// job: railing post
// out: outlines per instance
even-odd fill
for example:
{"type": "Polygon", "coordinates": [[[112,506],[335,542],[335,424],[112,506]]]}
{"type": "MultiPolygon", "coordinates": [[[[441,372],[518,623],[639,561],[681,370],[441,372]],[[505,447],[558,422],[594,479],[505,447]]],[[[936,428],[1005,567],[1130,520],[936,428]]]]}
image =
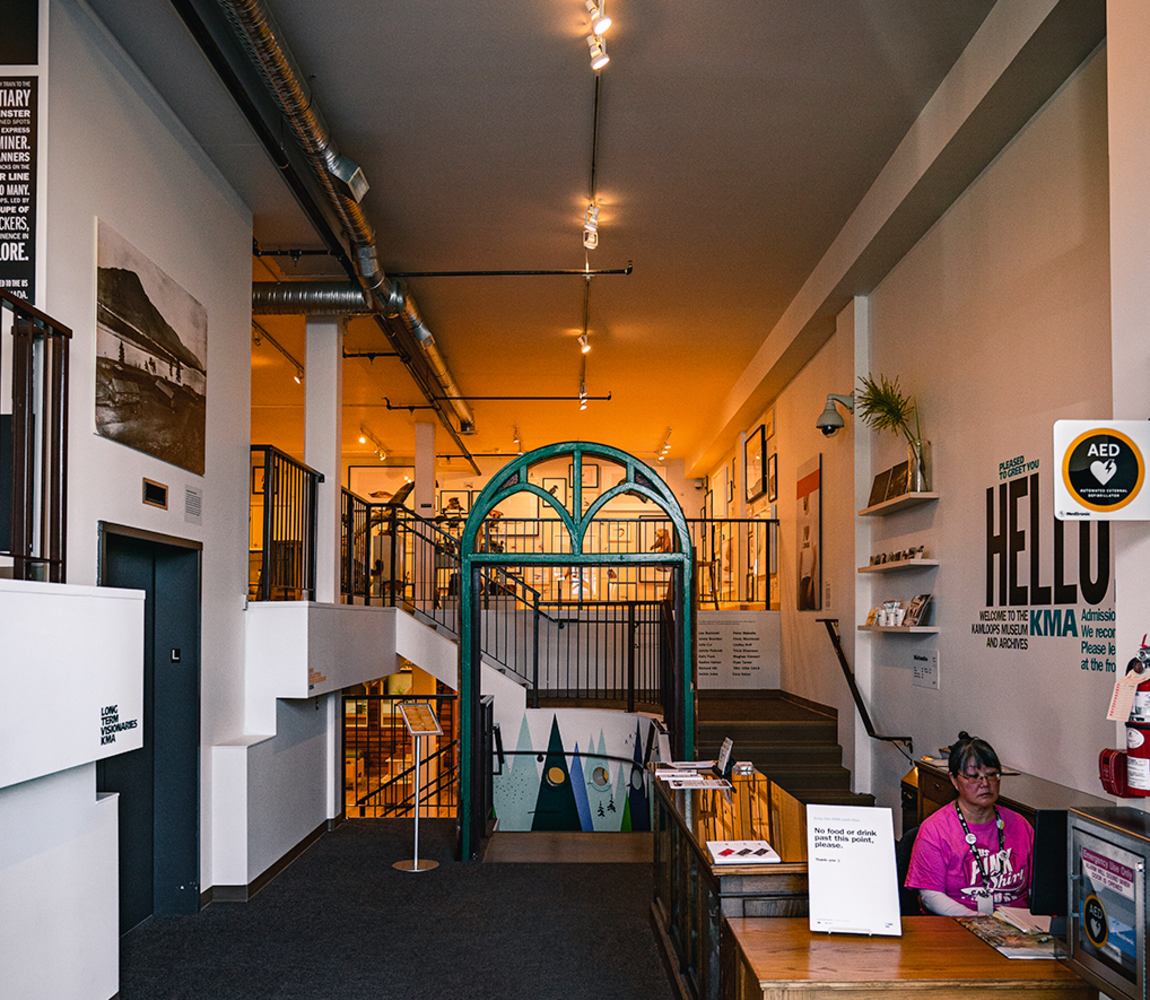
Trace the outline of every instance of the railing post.
{"type": "Polygon", "coordinates": [[[627,712],[635,713],[636,659],[636,625],[635,606],[634,602],[628,602],[627,634],[628,650],[628,675],[627,712]]]}
{"type": "Polygon", "coordinates": [[[539,601],[539,595],[537,591],[533,597],[533,643],[532,666],[533,670],[532,693],[532,708],[539,708],[539,637],[540,620],[539,601]]]}

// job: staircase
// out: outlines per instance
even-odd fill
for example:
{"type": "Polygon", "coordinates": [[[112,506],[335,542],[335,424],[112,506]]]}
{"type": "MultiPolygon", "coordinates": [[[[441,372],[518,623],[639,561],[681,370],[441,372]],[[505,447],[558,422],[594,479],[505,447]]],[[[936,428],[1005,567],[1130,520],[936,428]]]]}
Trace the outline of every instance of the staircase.
{"type": "Polygon", "coordinates": [[[874,806],[874,795],[851,792],[851,774],[842,764],[842,749],[837,740],[837,710],[801,700],[779,691],[756,692],[734,691],[699,691],[697,697],[697,756],[702,759],[716,756],[725,737],[733,740],[733,759],[753,762],[756,768],[803,803],[874,806]]]}

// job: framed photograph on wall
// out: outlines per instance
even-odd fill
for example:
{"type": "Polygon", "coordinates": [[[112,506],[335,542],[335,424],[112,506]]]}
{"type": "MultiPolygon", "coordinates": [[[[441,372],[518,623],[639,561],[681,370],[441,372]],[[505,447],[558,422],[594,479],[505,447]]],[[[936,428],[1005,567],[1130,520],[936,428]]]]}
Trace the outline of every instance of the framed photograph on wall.
{"type": "Polygon", "coordinates": [[[796,520],[797,534],[797,610],[822,610],[821,467],[821,453],[798,468],[796,496],[798,507],[796,520]]]}
{"type": "Polygon", "coordinates": [[[744,465],[744,472],[746,487],[746,501],[750,503],[756,500],[767,492],[766,438],[764,425],[760,425],[747,438],[745,446],[744,465]]]}
{"type": "Polygon", "coordinates": [[[551,494],[562,507],[568,508],[568,479],[560,477],[551,478],[545,477],[542,481],[542,487],[544,491],[551,494]]]}
{"type": "Polygon", "coordinates": [[[469,513],[471,508],[471,492],[467,490],[441,490],[439,496],[440,503],[439,508],[441,513],[449,515],[464,515],[469,513]]]}
{"type": "MultiPolygon", "coordinates": [[[[600,468],[598,464],[584,462],[582,465],[582,485],[584,488],[599,489],[600,479],[600,468]]],[[[568,469],[568,482],[574,487],[574,467],[572,463],[568,469]]]]}
{"type": "Polygon", "coordinates": [[[767,497],[768,503],[773,503],[777,501],[778,495],[777,453],[773,453],[769,455],[767,465],[767,497]]]}
{"type": "Polygon", "coordinates": [[[413,466],[383,466],[378,464],[348,467],[348,487],[349,491],[366,500],[374,502],[389,502],[399,490],[412,481],[415,471],[413,466]]]}

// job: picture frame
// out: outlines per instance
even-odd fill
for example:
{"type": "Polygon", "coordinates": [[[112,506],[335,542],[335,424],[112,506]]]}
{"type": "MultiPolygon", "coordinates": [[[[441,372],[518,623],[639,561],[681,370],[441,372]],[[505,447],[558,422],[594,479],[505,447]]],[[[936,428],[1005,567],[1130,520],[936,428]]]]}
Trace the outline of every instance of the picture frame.
{"type": "Polygon", "coordinates": [[[778,484],[777,453],[773,453],[768,456],[767,466],[768,470],[767,475],[767,497],[768,503],[773,503],[777,501],[778,497],[778,484]]]}
{"type": "Polygon", "coordinates": [[[252,468],[252,484],[251,493],[254,495],[263,495],[265,491],[265,485],[266,467],[263,465],[254,465],[252,468]]]}
{"type": "Polygon", "coordinates": [[[544,477],[542,480],[542,489],[546,492],[552,494],[561,507],[568,508],[568,496],[569,484],[567,478],[559,477],[544,477]]]}
{"type": "Polygon", "coordinates": [[[890,478],[886,494],[886,499],[892,499],[901,496],[907,492],[909,468],[909,461],[904,461],[893,467],[890,471],[890,478]]]}
{"type": "Polygon", "coordinates": [[[932,594],[922,594],[914,597],[909,603],[903,623],[906,626],[916,626],[925,625],[929,617],[932,594]]]}
{"type": "Polygon", "coordinates": [[[875,475],[867,504],[867,508],[883,502],[886,499],[892,470],[887,469],[875,475]]]}
{"type": "Polygon", "coordinates": [[[471,490],[440,490],[439,497],[439,510],[441,514],[464,516],[470,513],[471,507],[471,490]]]}
{"type": "Polygon", "coordinates": [[[752,503],[768,492],[765,425],[760,424],[746,439],[744,451],[744,477],[746,485],[746,502],[752,503]]]}
{"type": "MultiPolygon", "coordinates": [[[[582,471],[582,477],[581,481],[584,488],[599,489],[600,479],[600,468],[598,464],[584,462],[581,467],[582,471]]],[[[574,465],[570,464],[568,468],[568,482],[574,487],[574,465]]]]}

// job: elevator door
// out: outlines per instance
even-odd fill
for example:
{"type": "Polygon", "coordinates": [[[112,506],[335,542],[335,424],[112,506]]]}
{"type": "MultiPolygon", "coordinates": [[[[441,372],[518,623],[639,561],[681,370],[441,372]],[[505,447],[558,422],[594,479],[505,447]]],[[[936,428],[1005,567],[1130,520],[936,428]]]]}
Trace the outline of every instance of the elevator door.
{"type": "Polygon", "coordinates": [[[119,794],[120,931],[125,932],[153,914],[191,914],[199,908],[199,771],[200,550],[106,531],[100,584],[142,590],[146,594],[144,632],[144,743],[141,749],[102,760],[97,765],[97,789],[119,794]]]}

